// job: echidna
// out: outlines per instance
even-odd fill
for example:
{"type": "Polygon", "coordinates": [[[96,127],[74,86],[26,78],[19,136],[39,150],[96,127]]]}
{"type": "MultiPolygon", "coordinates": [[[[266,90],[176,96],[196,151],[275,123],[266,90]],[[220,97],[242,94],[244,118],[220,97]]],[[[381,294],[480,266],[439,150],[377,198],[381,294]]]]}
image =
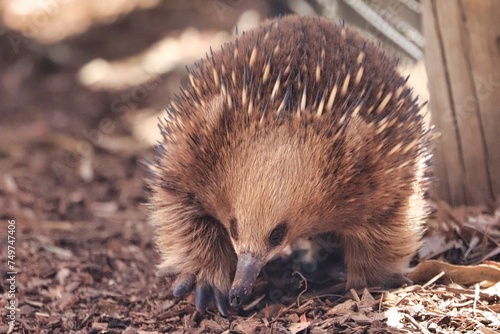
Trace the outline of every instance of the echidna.
{"type": "Polygon", "coordinates": [[[403,77],[397,71],[395,62],[357,33],[318,17],[289,16],[263,22],[258,28],[239,35],[217,52],[212,52],[189,73],[189,80],[167,109],[168,116],[160,125],[163,136],[151,181],[151,219],[156,228],[156,240],[162,260],[160,271],[178,277],[173,285],[174,296],[183,296],[194,289],[197,309],[203,314],[210,300],[214,300],[221,313],[227,314],[228,305],[239,306],[250,292],[261,267],[287,244],[299,238],[330,232],[338,234],[343,245],[347,275],[346,288],[359,288],[367,286],[394,286],[402,283],[409,261],[419,247],[423,229],[424,199],[424,161],[427,155],[427,136],[420,107],[403,77]]]}

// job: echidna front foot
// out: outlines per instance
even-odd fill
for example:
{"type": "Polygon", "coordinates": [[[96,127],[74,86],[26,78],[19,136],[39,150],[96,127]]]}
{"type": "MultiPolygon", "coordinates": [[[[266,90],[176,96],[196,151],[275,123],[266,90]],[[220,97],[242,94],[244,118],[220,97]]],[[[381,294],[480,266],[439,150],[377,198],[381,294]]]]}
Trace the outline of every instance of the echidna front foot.
{"type": "Polygon", "coordinates": [[[159,276],[168,276],[176,278],[171,286],[174,297],[183,298],[190,293],[194,293],[196,309],[203,315],[209,306],[215,305],[224,317],[228,312],[228,292],[231,286],[231,282],[236,266],[237,258],[224,226],[212,218],[205,216],[194,219],[180,215],[176,216],[174,211],[168,216],[163,213],[153,217],[161,230],[157,240],[162,258],[162,262],[159,267],[159,276]]]}
{"type": "Polygon", "coordinates": [[[204,314],[211,303],[213,302],[222,316],[227,316],[228,312],[228,297],[227,292],[223,292],[215,286],[201,280],[197,280],[195,275],[191,274],[181,274],[176,279],[172,286],[174,296],[180,298],[184,297],[194,290],[195,296],[195,304],[196,308],[200,314],[204,314]]]}
{"type": "Polygon", "coordinates": [[[222,316],[227,316],[228,310],[227,294],[222,292],[214,286],[210,286],[210,285],[206,283],[202,283],[197,285],[195,295],[195,305],[197,310],[202,314],[204,314],[210,302],[213,301],[218,309],[222,316]]]}

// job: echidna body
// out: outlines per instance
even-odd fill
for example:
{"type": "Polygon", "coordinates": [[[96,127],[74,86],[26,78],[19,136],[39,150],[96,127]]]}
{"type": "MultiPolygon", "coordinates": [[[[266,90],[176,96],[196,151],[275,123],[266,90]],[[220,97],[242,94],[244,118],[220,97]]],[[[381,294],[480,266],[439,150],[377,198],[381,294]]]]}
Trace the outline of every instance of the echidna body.
{"type": "Polygon", "coordinates": [[[221,313],[226,314],[228,296],[231,305],[236,306],[251,292],[252,285],[262,266],[287,244],[297,239],[331,231],[339,235],[343,245],[348,274],[346,288],[400,284],[410,259],[419,248],[422,230],[424,178],[424,160],[427,144],[423,120],[417,101],[396,68],[396,63],[356,33],[322,18],[288,16],[277,20],[266,21],[256,29],[243,33],[198,64],[189,75],[189,80],[168,108],[168,117],[160,125],[164,137],[152,181],[151,218],[156,228],[157,244],[162,257],[161,272],[179,276],[174,284],[174,295],[181,296],[196,288],[196,307],[203,312],[213,295],[221,313]]]}

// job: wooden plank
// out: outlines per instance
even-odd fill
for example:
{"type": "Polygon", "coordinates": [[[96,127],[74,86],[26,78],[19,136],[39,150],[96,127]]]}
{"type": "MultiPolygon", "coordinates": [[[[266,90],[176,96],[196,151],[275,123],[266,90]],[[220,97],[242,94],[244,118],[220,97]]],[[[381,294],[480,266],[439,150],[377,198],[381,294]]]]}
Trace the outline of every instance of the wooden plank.
{"type": "MultiPolygon", "coordinates": [[[[482,129],[476,105],[470,106],[469,101],[475,99],[475,93],[472,76],[472,70],[468,64],[466,46],[469,35],[464,24],[462,14],[459,7],[459,1],[438,1],[434,0],[439,26],[442,36],[442,42],[445,58],[445,64],[450,84],[448,88],[453,100],[452,118],[447,121],[453,122],[457,128],[460,156],[465,179],[459,180],[453,180],[453,182],[463,182],[465,187],[466,204],[473,204],[486,203],[490,198],[491,194],[487,169],[485,147],[482,138],[482,129]]],[[[477,15],[475,12],[470,15],[477,15]]]]}
{"type": "Polygon", "coordinates": [[[462,0],[461,5],[468,33],[468,44],[466,50],[471,64],[476,101],[478,107],[486,150],[487,164],[493,198],[500,199],[500,81],[500,5],[497,0],[462,0]]]}
{"type": "Polygon", "coordinates": [[[425,53],[425,57],[428,76],[428,83],[430,95],[429,108],[431,112],[432,122],[435,125],[440,136],[436,138],[435,143],[434,154],[435,172],[438,183],[438,196],[453,203],[465,202],[465,190],[461,182],[456,182],[453,180],[461,180],[464,176],[459,157],[459,147],[453,122],[446,121],[452,117],[451,111],[452,109],[452,97],[448,95],[447,85],[446,67],[444,61],[444,57],[440,43],[439,32],[434,13],[434,9],[433,0],[422,0],[423,20],[423,30],[426,40],[425,53]]]}
{"type": "Polygon", "coordinates": [[[496,0],[423,0],[423,28],[426,39],[426,63],[429,80],[430,106],[434,123],[442,136],[436,140],[435,160],[437,164],[436,173],[441,182],[438,193],[440,197],[456,205],[466,204],[471,205],[486,204],[491,205],[500,192],[500,151],[497,147],[499,142],[500,116],[498,109],[500,105],[500,68],[498,64],[500,52],[500,34],[498,21],[500,20],[500,2],[496,0]]]}

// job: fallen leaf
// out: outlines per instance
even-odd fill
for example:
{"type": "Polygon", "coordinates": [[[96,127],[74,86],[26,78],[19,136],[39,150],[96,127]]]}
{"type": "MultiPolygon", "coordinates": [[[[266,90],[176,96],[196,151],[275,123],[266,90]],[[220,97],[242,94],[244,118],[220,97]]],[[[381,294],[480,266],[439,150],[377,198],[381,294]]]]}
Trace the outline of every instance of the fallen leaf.
{"type": "Polygon", "coordinates": [[[356,304],[356,302],[350,299],[348,300],[347,300],[341,304],[335,306],[329,310],[326,314],[329,315],[340,315],[347,314],[351,313],[354,308],[356,304]]]}
{"type": "Polygon", "coordinates": [[[294,323],[290,324],[288,328],[292,334],[295,334],[300,332],[308,328],[310,324],[310,322],[302,322],[298,323],[294,323]]]}
{"type": "Polygon", "coordinates": [[[498,334],[498,332],[492,330],[484,327],[483,327],[479,329],[483,334],[498,334]]]}
{"type": "Polygon", "coordinates": [[[359,313],[354,313],[349,317],[359,325],[363,325],[362,326],[371,324],[372,320],[371,318],[363,314],[359,313]]]}
{"type": "Polygon", "coordinates": [[[465,266],[466,265],[454,265],[436,260],[428,260],[420,263],[408,276],[408,278],[417,283],[423,283],[431,279],[442,272],[446,273],[443,277],[454,283],[466,285],[472,284],[484,281],[488,281],[494,284],[500,281],[500,269],[497,265],[485,264],[465,266]]]}
{"type": "Polygon", "coordinates": [[[365,288],[363,291],[363,293],[360,300],[361,300],[361,306],[368,307],[370,307],[376,303],[376,301],[375,299],[367,289],[365,288]]]}
{"type": "Polygon", "coordinates": [[[398,311],[396,308],[391,308],[385,312],[385,314],[387,317],[387,325],[393,327],[397,328],[401,328],[401,321],[403,318],[403,317],[398,311]]]}
{"type": "Polygon", "coordinates": [[[496,297],[500,298],[500,280],[499,282],[492,286],[488,288],[483,290],[482,292],[492,296],[498,296],[496,297]]]}
{"type": "Polygon", "coordinates": [[[437,231],[425,238],[424,243],[418,253],[419,259],[423,260],[435,257],[451,249],[460,249],[463,245],[462,240],[455,238],[450,238],[449,233],[445,233],[442,231],[437,231]]]}

